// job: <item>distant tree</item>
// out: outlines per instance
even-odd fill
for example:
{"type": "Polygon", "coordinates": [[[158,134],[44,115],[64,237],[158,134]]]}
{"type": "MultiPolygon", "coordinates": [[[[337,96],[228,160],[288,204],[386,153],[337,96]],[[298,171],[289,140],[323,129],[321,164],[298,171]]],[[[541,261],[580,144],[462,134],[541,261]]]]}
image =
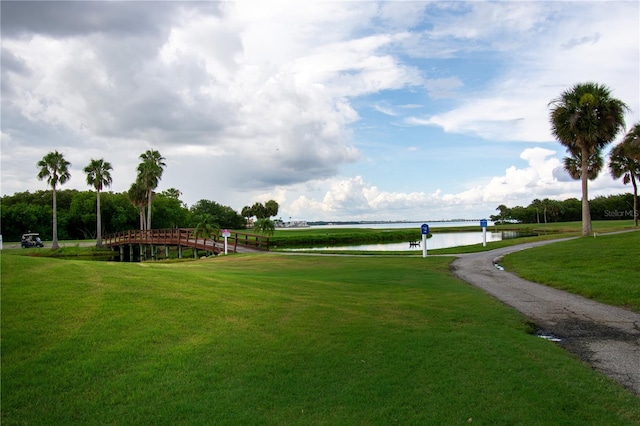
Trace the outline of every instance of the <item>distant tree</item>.
{"type": "Polygon", "coordinates": [[[254,215],[252,210],[251,207],[247,206],[246,206],[242,208],[241,213],[242,216],[245,220],[245,227],[249,225],[246,225],[249,223],[249,219],[254,215]]]}
{"type": "Polygon", "coordinates": [[[216,220],[216,218],[211,215],[205,214],[198,217],[198,222],[193,232],[193,236],[197,238],[216,239],[220,237],[220,227],[216,220]]]}
{"type": "Polygon", "coordinates": [[[501,223],[504,223],[506,219],[508,210],[510,210],[504,205],[499,205],[496,210],[499,211],[500,214],[499,219],[501,223]]]}
{"type": "Polygon", "coordinates": [[[139,214],[140,225],[140,230],[144,230],[146,227],[145,212],[145,208],[147,204],[147,190],[138,182],[134,182],[131,186],[127,193],[129,199],[134,206],[138,208],[139,214]]]}
{"type": "Polygon", "coordinates": [[[160,193],[163,195],[170,198],[179,199],[182,194],[182,192],[175,188],[170,188],[160,193]]]}
{"type": "Polygon", "coordinates": [[[273,221],[267,218],[256,219],[256,221],[254,224],[254,230],[261,233],[261,234],[266,235],[272,236],[275,231],[275,225],[273,221]]]}
{"type": "Polygon", "coordinates": [[[139,211],[129,200],[127,192],[118,193],[108,192],[103,192],[101,195],[101,212],[103,228],[104,232],[111,232],[135,229],[139,224],[139,211]]]}
{"type": "Polygon", "coordinates": [[[237,229],[244,228],[246,223],[242,216],[230,207],[228,206],[224,206],[216,202],[208,200],[200,200],[189,208],[192,218],[192,222],[203,215],[211,215],[221,227],[226,228],[237,229]]]}
{"type": "Polygon", "coordinates": [[[96,238],[96,233],[97,229],[96,224],[97,220],[96,199],[96,194],[91,191],[82,191],[74,194],[68,209],[63,209],[67,216],[66,223],[66,231],[70,238],[75,239],[87,239],[96,238]]]}
{"type": "Polygon", "coordinates": [[[269,200],[264,204],[266,217],[268,218],[272,217],[277,216],[279,208],[279,204],[274,200],[269,200]]]}
{"type": "Polygon", "coordinates": [[[137,182],[147,191],[147,206],[146,229],[151,229],[151,211],[153,192],[158,185],[166,165],[164,159],[157,150],[147,150],[145,153],[141,154],[139,158],[143,161],[138,166],[137,182]]]}
{"type": "Polygon", "coordinates": [[[544,211],[545,217],[545,223],[547,223],[547,213],[551,217],[553,222],[557,222],[560,215],[562,211],[562,207],[561,203],[555,200],[551,200],[546,197],[543,201],[545,212],[544,211]]]}
{"type": "Polygon", "coordinates": [[[633,189],[633,201],[634,225],[638,227],[638,197],[637,180],[640,180],[640,156],[635,157],[633,144],[640,136],[640,123],[634,126],[627,134],[622,142],[615,146],[610,153],[610,161],[609,165],[612,177],[616,179],[622,178],[625,185],[631,182],[633,189]]]}
{"type": "Polygon", "coordinates": [[[56,194],[57,186],[66,183],[71,177],[69,170],[71,163],[65,160],[62,153],[60,153],[56,150],[45,155],[37,164],[40,169],[37,176],[39,180],[46,179],[48,184],[52,189],[52,209],[53,213],[52,224],[52,249],[59,248],[58,240],[57,219],[57,198],[56,194]]]}
{"type": "Polygon", "coordinates": [[[189,211],[181,201],[174,197],[167,196],[163,193],[155,195],[153,205],[154,227],[159,228],[175,228],[188,226],[189,218],[189,211]]]}
{"type": "Polygon", "coordinates": [[[112,178],[110,172],[113,168],[109,162],[106,162],[102,159],[91,159],[89,164],[84,168],[84,172],[87,174],[87,184],[94,187],[96,190],[96,229],[96,247],[102,247],[102,225],[100,199],[100,193],[105,186],[109,187],[112,183],[112,178]]]}
{"type": "Polygon", "coordinates": [[[258,219],[262,219],[267,217],[267,214],[265,206],[261,203],[257,202],[251,206],[251,211],[256,218],[258,219]]]}
{"type": "Polygon", "coordinates": [[[585,236],[591,233],[591,220],[588,195],[588,180],[589,158],[610,143],[624,126],[624,114],[628,109],[625,103],[611,96],[611,92],[606,86],[590,82],[575,85],[550,102],[552,106],[550,115],[553,135],[573,154],[579,151],[582,163],[581,168],[582,202],[582,235],[585,236]]]}
{"type": "Polygon", "coordinates": [[[542,201],[538,199],[534,199],[531,204],[531,206],[535,209],[536,213],[536,220],[539,225],[540,222],[540,218],[539,211],[542,207],[542,201]]]}

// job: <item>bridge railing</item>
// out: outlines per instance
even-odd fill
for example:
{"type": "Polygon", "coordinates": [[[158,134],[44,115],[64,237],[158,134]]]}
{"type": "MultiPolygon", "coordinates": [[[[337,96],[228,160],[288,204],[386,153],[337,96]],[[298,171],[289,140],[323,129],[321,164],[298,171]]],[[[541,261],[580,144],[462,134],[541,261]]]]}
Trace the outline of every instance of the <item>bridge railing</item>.
{"type": "MultiPolygon", "coordinates": [[[[197,238],[193,235],[194,228],[170,228],[168,229],[134,230],[121,231],[105,235],[103,238],[103,244],[109,247],[128,244],[174,245],[188,247],[194,247],[199,249],[217,251],[223,248],[223,237],[211,239],[197,238]]],[[[235,252],[238,246],[242,246],[262,250],[269,250],[269,238],[265,236],[240,232],[231,232],[227,242],[228,248],[235,252]]]]}

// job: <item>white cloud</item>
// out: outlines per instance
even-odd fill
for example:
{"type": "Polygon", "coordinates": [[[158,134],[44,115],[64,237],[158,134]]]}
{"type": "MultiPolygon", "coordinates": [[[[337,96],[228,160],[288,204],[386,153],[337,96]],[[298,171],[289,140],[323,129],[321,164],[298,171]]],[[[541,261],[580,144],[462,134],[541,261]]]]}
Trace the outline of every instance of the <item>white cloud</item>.
{"type": "Polygon", "coordinates": [[[454,30],[454,22],[445,21],[432,32],[438,37],[451,37],[474,40],[478,43],[469,45],[481,51],[489,44],[510,55],[503,68],[484,89],[466,95],[460,105],[448,111],[425,116],[407,117],[405,124],[441,127],[446,133],[458,133],[477,136],[490,140],[542,142],[554,141],[549,129],[549,102],[574,84],[586,81],[598,81],[612,88],[614,96],[626,102],[632,109],[626,120],[633,123],[640,115],[640,78],[637,67],[640,60],[638,45],[637,5],[630,2],[607,3],[607,13],[602,12],[603,3],[575,3],[566,10],[566,4],[551,2],[518,4],[509,2],[494,4],[477,3],[471,6],[475,12],[464,16],[464,34],[454,30]],[[503,30],[513,31],[504,39],[503,30]],[[545,8],[553,13],[540,13],[545,8]],[[558,25],[558,18],[562,16],[562,24],[558,25]]]}
{"type": "MultiPolygon", "coordinates": [[[[310,191],[304,191],[305,195],[286,198],[294,198],[292,202],[282,206],[281,211],[287,211],[287,215],[310,220],[337,220],[344,218],[367,220],[391,220],[455,218],[481,218],[493,214],[497,205],[504,204],[510,207],[518,205],[527,206],[536,198],[542,199],[546,198],[562,200],[569,198],[581,198],[581,190],[579,181],[558,178],[557,173],[562,167],[562,163],[556,151],[539,147],[524,149],[519,157],[527,163],[525,167],[512,166],[507,168],[503,175],[491,177],[484,183],[471,186],[468,190],[457,193],[446,193],[439,189],[429,194],[422,192],[405,193],[380,190],[377,186],[365,181],[362,177],[339,179],[332,179],[318,183],[319,187],[315,187],[315,197],[309,197],[310,191]]],[[[590,183],[590,197],[607,194],[624,192],[628,189],[611,179],[607,172],[603,171],[597,179],[590,183]]],[[[300,188],[291,188],[292,195],[300,188]]]]}

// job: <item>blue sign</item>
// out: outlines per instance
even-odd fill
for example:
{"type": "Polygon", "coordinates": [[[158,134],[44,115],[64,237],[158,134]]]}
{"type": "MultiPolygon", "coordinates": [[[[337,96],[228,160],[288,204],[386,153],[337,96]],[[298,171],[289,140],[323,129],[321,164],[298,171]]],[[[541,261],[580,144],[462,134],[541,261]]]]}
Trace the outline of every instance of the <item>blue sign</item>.
{"type": "Polygon", "coordinates": [[[421,227],[421,234],[424,235],[428,235],[429,233],[429,225],[427,224],[422,224],[421,227]]]}
{"type": "Polygon", "coordinates": [[[486,219],[482,219],[481,221],[480,219],[480,225],[482,228],[486,228],[487,226],[487,221],[486,219]]]}

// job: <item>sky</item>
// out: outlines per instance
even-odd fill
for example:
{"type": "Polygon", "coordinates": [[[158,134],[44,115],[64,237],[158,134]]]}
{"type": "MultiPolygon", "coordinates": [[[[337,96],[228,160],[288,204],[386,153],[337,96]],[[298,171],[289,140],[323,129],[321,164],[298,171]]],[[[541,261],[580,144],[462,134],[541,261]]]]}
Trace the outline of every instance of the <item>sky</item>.
{"type": "MultiPolygon", "coordinates": [[[[278,216],[284,220],[407,220],[476,219],[496,214],[497,205],[526,206],[534,199],[581,198],[580,182],[572,180],[561,166],[566,149],[552,138],[549,122],[550,102],[576,84],[592,81],[608,86],[613,96],[629,105],[625,129],[608,148],[612,148],[640,118],[640,3],[636,1],[265,1],[201,2],[169,1],[68,1],[1,1],[1,195],[48,189],[46,182],[37,180],[37,162],[50,151],[59,150],[71,164],[71,178],[61,189],[90,190],[83,169],[92,159],[102,158],[113,165],[111,192],[126,192],[135,180],[140,154],[153,148],[167,159],[157,192],[176,187],[189,207],[203,198],[240,210],[244,206],[273,199],[281,205],[278,216]]],[[[604,171],[589,187],[589,198],[632,191],[604,171]]]]}

